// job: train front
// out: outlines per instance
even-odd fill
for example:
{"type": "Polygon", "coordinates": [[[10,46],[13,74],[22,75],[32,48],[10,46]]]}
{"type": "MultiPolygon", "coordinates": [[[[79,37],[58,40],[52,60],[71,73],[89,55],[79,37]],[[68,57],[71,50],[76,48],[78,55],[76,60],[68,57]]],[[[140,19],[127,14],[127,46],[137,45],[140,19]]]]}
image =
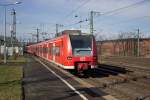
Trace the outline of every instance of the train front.
{"type": "Polygon", "coordinates": [[[95,39],[93,35],[70,35],[70,41],[72,49],[72,61],[75,67],[75,69],[77,72],[81,72],[88,69],[95,68],[97,64],[97,52],[96,43],[95,39]]]}

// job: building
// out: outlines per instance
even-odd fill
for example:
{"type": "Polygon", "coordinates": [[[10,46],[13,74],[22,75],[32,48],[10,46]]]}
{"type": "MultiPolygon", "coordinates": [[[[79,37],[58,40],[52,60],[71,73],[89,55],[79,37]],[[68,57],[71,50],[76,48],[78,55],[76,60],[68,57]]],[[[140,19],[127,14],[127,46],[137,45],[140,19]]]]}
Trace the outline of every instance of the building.
{"type": "MultiPolygon", "coordinates": [[[[13,44],[11,41],[11,37],[6,37],[6,49],[7,55],[11,56],[15,53],[16,54],[23,55],[23,46],[20,42],[19,43],[17,39],[13,41],[13,44]]],[[[4,37],[2,36],[0,36],[0,55],[3,55],[4,51],[4,37]]]]}
{"type": "MultiPolygon", "coordinates": [[[[102,41],[97,41],[97,46],[98,54],[104,56],[137,56],[138,52],[138,43],[136,38],[129,38],[127,39],[108,40],[102,41]]],[[[149,57],[150,59],[150,38],[142,38],[141,40],[140,38],[139,47],[139,56],[142,57],[149,57]]]]}

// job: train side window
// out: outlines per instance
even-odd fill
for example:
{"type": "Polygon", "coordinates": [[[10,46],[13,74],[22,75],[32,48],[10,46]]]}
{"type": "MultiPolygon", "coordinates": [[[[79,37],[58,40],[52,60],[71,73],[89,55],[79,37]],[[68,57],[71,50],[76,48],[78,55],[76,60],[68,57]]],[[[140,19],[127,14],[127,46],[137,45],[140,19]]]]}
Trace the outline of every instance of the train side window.
{"type": "Polygon", "coordinates": [[[52,49],[52,55],[55,55],[55,46],[53,46],[52,49]]]}
{"type": "Polygon", "coordinates": [[[44,53],[44,46],[42,49],[42,53],[44,53]]]}
{"type": "Polygon", "coordinates": [[[43,48],[42,46],[41,51],[43,54],[43,48]]]}
{"type": "Polygon", "coordinates": [[[43,47],[41,47],[41,53],[43,53],[43,47]]]}
{"type": "Polygon", "coordinates": [[[37,52],[37,47],[35,47],[35,52],[37,52]]]}
{"type": "Polygon", "coordinates": [[[43,47],[43,53],[45,53],[45,47],[43,47]]]}
{"type": "Polygon", "coordinates": [[[38,49],[38,54],[39,52],[39,47],[37,47],[38,49]]]}
{"type": "Polygon", "coordinates": [[[51,55],[51,48],[48,48],[48,54],[51,55]]]}
{"type": "Polygon", "coordinates": [[[60,47],[56,46],[55,48],[55,52],[56,54],[54,55],[59,56],[60,56],[60,47]]]}
{"type": "Polygon", "coordinates": [[[46,53],[48,53],[48,47],[46,47],[45,50],[46,53]]]}
{"type": "Polygon", "coordinates": [[[44,53],[47,53],[48,49],[47,51],[47,47],[44,47],[43,50],[44,53]]]}
{"type": "Polygon", "coordinates": [[[43,53],[45,53],[45,47],[43,47],[43,53]]]}

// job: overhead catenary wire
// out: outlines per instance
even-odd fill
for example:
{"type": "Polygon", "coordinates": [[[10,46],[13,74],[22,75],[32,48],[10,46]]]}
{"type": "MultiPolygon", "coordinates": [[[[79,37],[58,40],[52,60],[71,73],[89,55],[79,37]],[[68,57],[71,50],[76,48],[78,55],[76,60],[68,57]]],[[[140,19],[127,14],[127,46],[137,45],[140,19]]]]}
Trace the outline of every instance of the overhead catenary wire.
{"type": "Polygon", "coordinates": [[[102,13],[99,15],[102,16],[108,15],[110,16],[115,15],[119,13],[122,13],[120,12],[126,9],[132,8],[142,4],[146,2],[149,2],[150,0],[142,0],[144,1],[140,1],[126,6],[122,7],[109,11],[102,13]],[[110,15],[108,14],[112,14],[110,15]]]}
{"type": "Polygon", "coordinates": [[[77,11],[89,2],[91,0],[85,0],[85,2],[84,2],[80,5],[74,9],[67,15],[65,16],[68,17],[73,14],[73,13],[77,11]]]}
{"type": "Polygon", "coordinates": [[[76,25],[80,23],[82,23],[88,21],[88,19],[84,19],[86,20],[79,21],[75,23],[67,25],[62,26],[64,27],[68,27],[76,25]]]}
{"type": "MultiPolygon", "coordinates": [[[[108,15],[111,16],[117,13],[121,13],[122,10],[128,9],[134,7],[135,7],[142,4],[146,2],[149,2],[150,0],[142,0],[144,1],[140,1],[126,6],[122,7],[109,11],[105,12],[100,14],[100,16],[108,15]],[[109,15],[110,14],[112,15],[109,15]]],[[[81,21],[80,23],[82,23],[90,20],[88,19],[81,21]]],[[[78,23],[70,24],[71,26],[74,25],[79,24],[79,22],[78,23]]],[[[69,26],[68,24],[67,26],[69,26]]]]}
{"type": "Polygon", "coordinates": [[[64,27],[68,27],[73,26],[79,24],[79,22],[77,22],[72,24],[66,25],[62,26],[64,27]]]}
{"type": "Polygon", "coordinates": [[[72,15],[84,6],[89,2],[90,2],[90,0],[86,0],[82,3],[80,3],[82,4],[78,6],[74,9],[68,14],[64,17],[66,19],[72,15]]]}

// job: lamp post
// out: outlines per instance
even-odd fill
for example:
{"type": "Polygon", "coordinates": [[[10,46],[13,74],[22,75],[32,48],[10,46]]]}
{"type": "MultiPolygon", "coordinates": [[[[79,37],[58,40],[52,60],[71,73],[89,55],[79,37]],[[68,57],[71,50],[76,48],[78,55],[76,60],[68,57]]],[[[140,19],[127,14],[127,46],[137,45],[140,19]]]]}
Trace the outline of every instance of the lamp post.
{"type": "Polygon", "coordinates": [[[7,61],[6,54],[6,7],[12,5],[21,4],[21,2],[16,2],[13,4],[0,4],[0,6],[3,6],[5,10],[5,26],[4,39],[4,63],[8,62],[7,61]]]}

